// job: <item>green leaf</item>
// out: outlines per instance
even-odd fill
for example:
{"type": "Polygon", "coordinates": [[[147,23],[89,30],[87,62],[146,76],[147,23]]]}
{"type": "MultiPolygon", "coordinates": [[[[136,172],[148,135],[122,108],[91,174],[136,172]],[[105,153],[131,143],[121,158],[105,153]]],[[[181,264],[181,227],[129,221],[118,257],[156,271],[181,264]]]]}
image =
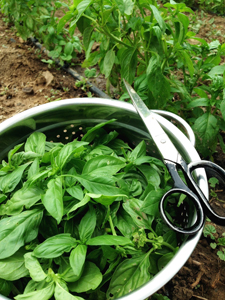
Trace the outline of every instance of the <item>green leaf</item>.
{"type": "Polygon", "coordinates": [[[115,299],[131,292],[139,287],[145,283],[150,279],[150,275],[148,271],[150,264],[148,254],[147,254],[134,258],[126,259],[117,267],[111,279],[109,287],[107,291],[107,299],[115,299]]]}
{"type": "Polygon", "coordinates": [[[69,259],[71,267],[72,267],[75,276],[76,276],[79,278],[83,270],[85,261],[86,260],[87,246],[85,245],[78,245],[76,248],[71,251],[69,259]]]}
{"type": "Polygon", "coordinates": [[[225,122],[225,99],[223,100],[222,101],[220,105],[220,109],[224,120],[225,122]]]}
{"type": "Polygon", "coordinates": [[[134,2],[131,0],[115,0],[116,3],[122,15],[126,14],[127,15],[131,15],[133,11],[134,7],[134,2]]]}
{"type": "Polygon", "coordinates": [[[65,164],[71,159],[74,154],[83,150],[84,148],[83,146],[87,145],[89,143],[80,141],[74,140],[76,141],[74,141],[63,146],[63,147],[58,154],[55,159],[56,161],[56,163],[61,170],[62,170],[65,164]]]}
{"type": "Polygon", "coordinates": [[[62,179],[59,177],[55,178],[57,179],[53,179],[48,182],[48,188],[46,192],[42,197],[42,202],[46,209],[50,214],[52,216],[56,219],[58,224],[60,223],[63,215],[63,198],[62,179]]]}
{"type": "Polygon", "coordinates": [[[95,137],[98,133],[99,129],[100,129],[104,126],[113,122],[117,120],[116,119],[113,119],[109,120],[105,122],[100,123],[89,129],[87,133],[82,137],[82,141],[84,141],[89,142],[89,143],[93,141],[95,137]]]}
{"type": "Polygon", "coordinates": [[[73,186],[66,189],[66,191],[73,197],[79,200],[82,200],[84,196],[82,188],[79,186],[73,186]]]}
{"type": "Polygon", "coordinates": [[[91,238],[96,226],[96,213],[93,207],[91,206],[89,206],[89,210],[88,211],[83,217],[80,222],[78,229],[81,242],[84,243],[91,238]]]}
{"type": "Polygon", "coordinates": [[[55,299],[58,300],[83,300],[85,299],[77,296],[75,296],[71,294],[57,281],[56,284],[54,294],[55,299]]]}
{"type": "Polygon", "coordinates": [[[208,235],[209,235],[211,239],[213,239],[214,241],[215,238],[213,234],[217,233],[216,232],[216,230],[214,226],[210,224],[209,224],[205,225],[205,226],[203,230],[203,233],[206,238],[208,235]]]}
{"type": "Polygon", "coordinates": [[[64,51],[65,55],[69,56],[70,55],[71,55],[74,49],[73,44],[71,42],[67,42],[65,46],[64,51]]]}
{"type": "Polygon", "coordinates": [[[21,249],[19,250],[11,256],[0,260],[0,268],[1,272],[0,273],[0,278],[11,281],[17,280],[26,276],[30,274],[29,273],[26,267],[25,268],[24,255],[26,253],[24,249],[21,249]]]}
{"type": "Polygon", "coordinates": [[[217,120],[215,116],[208,112],[207,112],[195,120],[193,127],[192,127],[195,133],[197,140],[197,146],[203,155],[207,156],[210,155],[210,150],[212,146],[216,143],[217,138],[217,134],[219,130],[219,128],[217,124],[217,120]]]}
{"type": "Polygon", "coordinates": [[[108,196],[112,196],[120,194],[124,194],[126,197],[126,193],[122,190],[115,186],[115,184],[114,180],[110,177],[109,178],[105,177],[93,177],[92,175],[88,175],[87,174],[80,176],[78,175],[74,176],[85,188],[88,192],[95,194],[105,195],[108,196]]]}
{"type": "Polygon", "coordinates": [[[9,257],[15,253],[19,248],[30,242],[36,238],[38,234],[38,228],[42,219],[43,212],[38,209],[31,210],[25,211],[18,215],[10,217],[3,218],[0,222],[0,259],[3,259],[9,257]]]}
{"type": "Polygon", "coordinates": [[[86,27],[83,33],[83,42],[85,50],[87,51],[89,47],[90,43],[93,30],[94,30],[92,26],[88,27],[86,27]]]}
{"type": "Polygon", "coordinates": [[[218,65],[220,66],[216,66],[212,68],[208,74],[211,78],[216,75],[222,75],[224,73],[225,69],[225,65],[218,65]]]}
{"type": "Polygon", "coordinates": [[[78,13],[75,20],[70,23],[70,27],[73,27],[77,22],[88,7],[92,4],[93,0],[84,0],[82,1],[78,4],[76,8],[77,8],[78,13]]]}
{"type": "Polygon", "coordinates": [[[16,192],[14,194],[11,199],[6,202],[6,204],[2,204],[0,207],[0,215],[12,215],[20,213],[23,209],[24,205],[28,210],[30,208],[37,202],[41,199],[41,195],[43,192],[43,190],[36,186],[29,186],[25,185],[25,186],[16,192]]]}
{"type": "Polygon", "coordinates": [[[53,236],[47,239],[36,247],[33,252],[34,255],[39,258],[55,258],[60,256],[65,252],[69,252],[77,243],[76,239],[72,238],[69,233],[64,233],[53,236]]]}
{"type": "Polygon", "coordinates": [[[120,194],[112,196],[107,196],[99,194],[97,194],[87,193],[87,195],[91,197],[91,198],[95,200],[95,202],[100,203],[103,205],[108,206],[112,204],[113,202],[119,198],[121,199],[121,197],[126,197],[126,195],[122,194],[120,194]]]}
{"type": "Polygon", "coordinates": [[[34,28],[34,20],[31,15],[28,14],[25,20],[27,22],[25,22],[28,29],[30,29],[32,31],[34,28]]]}
{"type": "Polygon", "coordinates": [[[86,174],[98,177],[105,176],[110,176],[115,174],[122,169],[125,165],[124,161],[118,158],[108,155],[100,155],[98,156],[93,158],[89,160],[88,161],[85,165],[83,169],[82,175],[86,174]]]}
{"type": "Polygon", "coordinates": [[[135,76],[138,59],[137,58],[137,51],[135,47],[130,48],[126,49],[122,52],[121,59],[121,78],[123,78],[128,81],[128,83],[132,84],[134,80],[135,76]]]}
{"type": "Polygon", "coordinates": [[[5,279],[0,279],[0,294],[7,297],[7,295],[8,297],[10,293],[12,288],[12,283],[9,281],[3,280],[5,279]]]}
{"type": "Polygon", "coordinates": [[[30,163],[31,162],[27,163],[18,167],[12,172],[4,176],[0,177],[0,190],[4,192],[2,193],[8,193],[13,191],[19,183],[20,182],[24,171],[30,163]]]}
{"type": "Polygon", "coordinates": [[[142,141],[134,148],[129,156],[129,160],[132,162],[135,162],[136,159],[145,155],[146,155],[146,144],[144,140],[142,141]]]}
{"type": "Polygon", "coordinates": [[[94,263],[87,261],[86,261],[83,272],[81,277],[78,281],[69,284],[69,289],[73,292],[75,292],[79,293],[86,292],[91,290],[95,290],[100,284],[102,280],[102,275],[99,269],[94,263]]]}
{"type": "Polygon", "coordinates": [[[73,12],[68,11],[59,21],[57,27],[57,34],[59,34],[62,30],[65,25],[73,16],[74,15],[73,12]]]}
{"type": "Polygon", "coordinates": [[[159,10],[153,5],[150,4],[151,9],[155,18],[159,25],[162,31],[165,32],[166,28],[166,24],[165,24],[164,20],[160,14],[159,10]]]}
{"type": "Polygon", "coordinates": [[[25,144],[25,151],[27,152],[29,151],[34,152],[41,155],[44,155],[45,151],[45,146],[46,138],[45,134],[44,134],[40,132],[33,132],[28,138],[25,144]]]}
{"type": "Polygon", "coordinates": [[[9,165],[11,165],[11,161],[13,156],[23,145],[23,142],[22,144],[16,145],[13,149],[8,152],[8,159],[9,165]]]}
{"type": "Polygon", "coordinates": [[[112,49],[108,50],[104,58],[103,67],[102,73],[104,74],[106,78],[108,78],[112,70],[115,60],[115,52],[112,47],[112,49]]]}
{"type": "Polygon", "coordinates": [[[13,297],[17,300],[31,300],[29,299],[36,300],[47,300],[51,298],[54,292],[54,282],[50,282],[47,286],[48,287],[43,288],[43,289],[31,292],[13,297]]]}
{"type": "Polygon", "coordinates": [[[147,81],[148,87],[154,97],[154,102],[151,107],[162,109],[167,102],[170,96],[170,86],[169,82],[163,74],[161,68],[161,66],[158,55],[153,55],[150,60],[147,69],[146,73],[147,75],[147,81]]]}
{"type": "Polygon", "coordinates": [[[187,52],[184,50],[185,51],[180,51],[180,55],[182,60],[183,60],[185,66],[187,66],[189,71],[190,76],[193,77],[193,76],[195,72],[193,64],[193,62],[187,52]]]}
{"type": "Polygon", "coordinates": [[[129,238],[121,236],[107,235],[103,235],[101,236],[97,236],[87,241],[86,244],[91,246],[106,245],[110,245],[108,246],[115,245],[126,245],[131,243],[131,241],[129,238]]]}
{"type": "Polygon", "coordinates": [[[225,261],[225,248],[223,248],[223,251],[218,251],[217,254],[221,260],[225,261]]]}
{"type": "Polygon", "coordinates": [[[37,258],[33,256],[33,253],[31,252],[29,252],[24,255],[25,265],[25,267],[29,270],[30,276],[34,281],[38,282],[44,280],[47,276],[47,275],[43,270],[37,258]]]}
{"type": "Polygon", "coordinates": [[[134,222],[139,228],[152,229],[151,224],[154,218],[152,217],[154,216],[148,216],[143,212],[141,210],[143,202],[143,201],[136,199],[128,199],[130,200],[126,200],[123,204],[123,207],[128,214],[130,215],[134,222]]]}
{"type": "Polygon", "coordinates": [[[210,102],[208,98],[198,98],[200,99],[196,99],[190,102],[187,107],[188,108],[198,107],[203,106],[209,106],[210,104],[210,102]]]}
{"type": "Polygon", "coordinates": [[[142,205],[141,210],[142,211],[147,214],[156,217],[160,217],[159,208],[159,203],[161,199],[165,192],[166,191],[160,190],[153,190],[151,191],[150,191],[144,200],[142,205]]]}
{"type": "Polygon", "coordinates": [[[79,202],[74,205],[69,211],[68,214],[87,204],[90,200],[90,196],[87,194],[85,194],[84,198],[79,202]]]}

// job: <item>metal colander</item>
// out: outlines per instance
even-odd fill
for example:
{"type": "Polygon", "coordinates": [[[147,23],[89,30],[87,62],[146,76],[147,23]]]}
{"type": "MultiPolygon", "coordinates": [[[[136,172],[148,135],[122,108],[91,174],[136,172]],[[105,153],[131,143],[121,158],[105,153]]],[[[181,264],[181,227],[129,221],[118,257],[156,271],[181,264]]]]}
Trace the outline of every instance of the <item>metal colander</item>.
{"type": "MultiPolygon", "coordinates": [[[[115,117],[116,121],[108,125],[108,128],[115,130],[119,133],[120,138],[132,145],[137,145],[141,140],[145,140],[147,145],[147,150],[151,156],[159,157],[159,154],[150,137],[145,126],[134,108],[131,104],[124,102],[113,100],[93,98],[84,98],[80,99],[71,99],[54,102],[35,107],[16,115],[0,124],[0,160],[5,158],[9,150],[18,144],[25,141],[29,135],[35,131],[41,131],[46,135],[48,141],[68,142],[76,138],[82,137],[87,128],[115,117]]],[[[175,256],[157,275],[144,285],[136,290],[120,298],[122,300],[141,300],[145,299],[154,293],[167,283],[180,269],[184,265],[196,246],[201,235],[201,230],[198,234],[187,239],[181,244],[180,249],[175,256]]],[[[181,118],[171,113],[163,111],[156,111],[159,115],[158,120],[186,161],[188,162],[200,159],[198,154],[192,146],[189,150],[190,141],[193,145],[195,141],[193,132],[187,123],[181,118]],[[179,129],[173,126],[171,122],[164,118],[174,121],[183,128],[187,136],[183,135],[179,129]]],[[[207,180],[204,171],[198,171],[197,178],[200,187],[207,197],[208,189],[207,180]]],[[[0,299],[7,299],[1,295],[0,299]]]]}

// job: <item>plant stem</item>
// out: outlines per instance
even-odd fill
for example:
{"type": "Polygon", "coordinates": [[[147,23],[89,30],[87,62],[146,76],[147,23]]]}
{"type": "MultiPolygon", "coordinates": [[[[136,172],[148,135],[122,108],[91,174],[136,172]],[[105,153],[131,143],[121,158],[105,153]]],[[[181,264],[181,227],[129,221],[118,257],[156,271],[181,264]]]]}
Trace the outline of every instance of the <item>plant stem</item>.
{"type": "Polygon", "coordinates": [[[114,226],[112,220],[111,215],[109,215],[109,220],[108,218],[110,226],[110,227],[114,236],[117,236],[114,226]]]}

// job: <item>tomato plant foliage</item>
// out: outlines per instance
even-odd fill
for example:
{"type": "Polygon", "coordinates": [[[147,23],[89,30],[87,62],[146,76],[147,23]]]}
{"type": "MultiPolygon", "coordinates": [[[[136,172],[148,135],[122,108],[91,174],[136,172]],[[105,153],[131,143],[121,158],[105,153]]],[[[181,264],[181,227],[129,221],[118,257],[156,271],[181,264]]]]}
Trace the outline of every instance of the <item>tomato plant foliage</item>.
{"type": "Polygon", "coordinates": [[[177,250],[176,234],[163,223],[156,208],[164,190],[171,186],[170,177],[166,168],[158,159],[147,156],[144,140],[133,149],[121,140],[115,131],[108,132],[104,127],[107,122],[89,129],[82,139],[63,144],[47,142],[44,133],[34,132],[23,145],[16,146],[9,152],[7,161],[2,161],[0,172],[1,183],[10,176],[13,183],[12,188],[8,189],[2,184],[0,188],[4,196],[0,208],[0,293],[16,299],[52,299],[73,299],[77,300],[99,298],[114,299],[130,292],[148,281],[173,257],[177,250]]]}

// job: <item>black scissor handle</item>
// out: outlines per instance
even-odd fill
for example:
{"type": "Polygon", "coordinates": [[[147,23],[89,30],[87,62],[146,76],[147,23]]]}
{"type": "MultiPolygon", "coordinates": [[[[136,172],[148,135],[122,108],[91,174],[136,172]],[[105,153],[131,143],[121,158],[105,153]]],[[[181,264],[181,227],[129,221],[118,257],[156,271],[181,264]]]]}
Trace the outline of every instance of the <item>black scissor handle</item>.
{"type": "Polygon", "coordinates": [[[205,219],[204,217],[204,213],[201,204],[199,200],[192,192],[187,189],[186,190],[178,188],[174,188],[165,193],[160,202],[159,207],[160,213],[162,218],[169,227],[176,232],[188,235],[193,235],[197,233],[202,227],[204,224],[205,219]],[[195,207],[196,211],[195,222],[191,226],[186,228],[180,227],[177,226],[170,221],[166,214],[165,203],[166,199],[172,194],[176,194],[174,193],[185,194],[190,199],[195,207]]]}
{"type": "Polygon", "coordinates": [[[225,226],[225,217],[223,217],[214,212],[209,203],[207,199],[201,190],[196,183],[192,175],[193,171],[200,168],[203,168],[207,171],[205,172],[211,174],[209,175],[215,177],[225,184],[225,170],[216,164],[210,161],[200,160],[202,161],[198,161],[189,163],[187,170],[187,174],[193,186],[196,190],[195,193],[198,195],[205,214],[210,220],[216,224],[223,226],[225,226]]]}

